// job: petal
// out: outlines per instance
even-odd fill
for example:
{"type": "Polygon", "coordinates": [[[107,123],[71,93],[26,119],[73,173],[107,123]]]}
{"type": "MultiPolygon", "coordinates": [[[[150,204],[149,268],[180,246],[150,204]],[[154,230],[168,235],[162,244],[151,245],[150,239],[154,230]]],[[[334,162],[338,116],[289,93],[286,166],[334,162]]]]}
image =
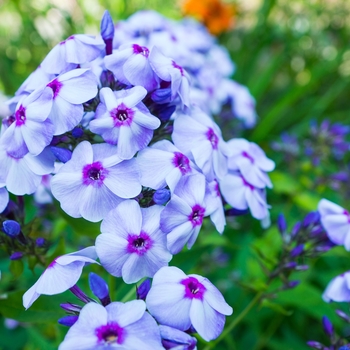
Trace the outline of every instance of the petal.
{"type": "Polygon", "coordinates": [[[209,341],[214,339],[218,337],[222,331],[225,323],[225,316],[214,310],[205,300],[193,299],[190,311],[190,317],[192,324],[198,333],[204,340],[209,341]]]}
{"type": "Polygon", "coordinates": [[[126,250],[128,242],[125,239],[114,234],[107,233],[103,233],[96,238],[96,248],[97,254],[103,267],[112,275],[116,277],[122,277],[122,268],[129,255],[126,250]]]}
{"type": "Polygon", "coordinates": [[[106,309],[108,313],[108,322],[118,322],[119,326],[123,328],[140,320],[143,316],[146,310],[146,303],[142,300],[133,300],[125,303],[117,302],[113,302],[106,306],[106,309]]]}

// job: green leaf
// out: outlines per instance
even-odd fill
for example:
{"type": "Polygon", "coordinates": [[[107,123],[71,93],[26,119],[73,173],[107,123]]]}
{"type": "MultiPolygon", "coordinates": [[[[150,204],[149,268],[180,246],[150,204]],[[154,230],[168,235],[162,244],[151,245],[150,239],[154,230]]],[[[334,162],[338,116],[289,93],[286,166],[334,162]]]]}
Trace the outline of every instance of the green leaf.
{"type": "Polygon", "coordinates": [[[317,209],[318,203],[322,199],[313,193],[304,191],[295,195],[293,199],[296,204],[300,207],[308,211],[313,211],[317,209]]]}

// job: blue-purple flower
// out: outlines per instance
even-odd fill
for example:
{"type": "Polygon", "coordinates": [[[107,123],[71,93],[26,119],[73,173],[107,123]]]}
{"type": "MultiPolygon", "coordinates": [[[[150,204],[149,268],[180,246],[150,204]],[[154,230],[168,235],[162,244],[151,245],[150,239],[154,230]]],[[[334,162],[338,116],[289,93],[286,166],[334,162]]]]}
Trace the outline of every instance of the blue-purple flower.
{"type": "Polygon", "coordinates": [[[102,88],[100,91],[101,102],[96,110],[95,119],[90,122],[90,130],[102,136],[107,143],[116,145],[116,153],[123,159],[129,159],[133,157],[136,152],[146,147],[153,137],[153,130],[160,126],[160,120],[151,114],[142,102],[143,98],[147,95],[147,91],[139,85],[128,90],[113,91],[109,88],[102,88]]]}
{"type": "Polygon", "coordinates": [[[134,300],[126,303],[114,302],[104,307],[96,303],[91,302],[84,306],[80,313],[78,320],[70,328],[64,340],[59,346],[59,350],[70,350],[74,349],[87,350],[119,349],[130,349],[159,350],[163,349],[161,342],[159,329],[156,322],[146,311],[146,306],[144,301],[140,300],[134,300]]]}
{"type": "Polygon", "coordinates": [[[231,315],[233,311],[231,307],[227,304],[219,290],[206,278],[198,275],[187,275],[176,267],[163,267],[154,275],[152,286],[147,296],[146,301],[147,307],[152,316],[162,325],[173,327],[184,331],[188,330],[192,325],[204,340],[208,341],[217,338],[222,331],[225,323],[225,315],[231,315]]]}
{"type": "Polygon", "coordinates": [[[126,283],[134,283],[145,277],[152,277],[162,267],[168,264],[172,257],[166,247],[166,235],[159,229],[160,213],[164,207],[156,205],[145,209],[141,209],[136,201],[131,200],[123,202],[108,214],[101,224],[101,230],[102,234],[97,237],[96,242],[96,247],[97,253],[103,267],[113,276],[122,277],[126,283]]]}
{"type": "Polygon", "coordinates": [[[123,161],[116,153],[116,147],[108,144],[99,144],[91,145],[88,141],[83,141],[75,149],[70,160],[61,167],[59,171],[51,180],[51,187],[53,195],[59,200],[63,210],[73,217],[81,217],[94,222],[99,221],[105,217],[109,211],[116,207],[123,199],[136,197],[140,192],[141,188],[139,177],[139,172],[135,160],[123,161]]]}

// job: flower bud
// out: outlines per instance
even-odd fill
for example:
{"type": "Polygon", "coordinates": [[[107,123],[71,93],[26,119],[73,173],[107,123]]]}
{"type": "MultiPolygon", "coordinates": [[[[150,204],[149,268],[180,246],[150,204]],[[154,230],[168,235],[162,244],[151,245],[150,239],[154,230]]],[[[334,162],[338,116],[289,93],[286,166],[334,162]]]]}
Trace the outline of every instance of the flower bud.
{"type": "Polygon", "coordinates": [[[65,326],[70,327],[75,324],[75,323],[78,319],[78,316],[76,315],[68,315],[63,317],[58,320],[58,323],[65,326]]]}
{"type": "Polygon", "coordinates": [[[90,273],[89,276],[89,284],[90,288],[93,293],[101,302],[103,306],[110,304],[111,300],[110,301],[109,290],[107,283],[106,283],[103,278],[94,273],[90,273]]]}
{"type": "Polygon", "coordinates": [[[102,18],[101,23],[101,35],[106,45],[106,55],[110,55],[111,54],[113,49],[112,44],[113,44],[114,32],[115,30],[112,18],[108,10],[106,10],[102,18]]]}
{"type": "Polygon", "coordinates": [[[306,215],[303,221],[303,226],[305,227],[316,224],[319,220],[320,219],[320,215],[318,211],[314,211],[316,212],[311,212],[306,215]]]}
{"type": "Polygon", "coordinates": [[[45,245],[46,241],[44,238],[40,237],[36,239],[36,245],[39,247],[43,247],[45,245]]]}
{"type": "Polygon", "coordinates": [[[330,338],[333,335],[334,331],[333,326],[330,320],[325,316],[323,316],[322,320],[323,328],[325,332],[325,334],[329,336],[330,338]]]}
{"type": "Polygon", "coordinates": [[[84,134],[84,132],[82,128],[76,127],[72,130],[72,136],[75,138],[81,138],[84,134]]]}
{"type": "Polygon", "coordinates": [[[313,348],[316,349],[324,349],[324,347],[321,343],[314,341],[308,341],[307,344],[308,346],[313,348]]]}
{"type": "Polygon", "coordinates": [[[166,189],[160,189],[156,191],[153,196],[153,200],[156,204],[161,205],[162,205],[168,202],[171,196],[170,190],[166,189]]]}
{"type": "Polygon", "coordinates": [[[137,298],[138,299],[145,300],[149,291],[151,287],[151,283],[150,279],[147,279],[141,283],[139,287],[138,286],[136,292],[137,298]]]}
{"type": "Polygon", "coordinates": [[[71,151],[65,148],[58,147],[54,146],[52,146],[50,147],[51,151],[57,159],[58,160],[63,163],[65,163],[69,161],[71,159],[72,153],[71,151]]]}
{"type": "Polygon", "coordinates": [[[284,215],[281,213],[280,213],[277,220],[277,226],[280,233],[282,234],[286,231],[287,227],[287,225],[284,215]]]}
{"type": "Polygon", "coordinates": [[[21,228],[19,223],[13,220],[7,220],[3,222],[3,232],[8,236],[12,238],[13,238],[17,237],[20,233],[21,232],[21,228]]]}
{"type": "Polygon", "coordinates": [[[23,253],[21,252],[15,252],[10,256],[10,260],[18,260],[22,258],[23,257],[23,253]]]}
{"type": "Polygon", "coordinates": [[[297,246],[290,252],[290,256],[292,257],[295,257],[301,254],[304,250],[304,244],[301,244],[297,246]]]}

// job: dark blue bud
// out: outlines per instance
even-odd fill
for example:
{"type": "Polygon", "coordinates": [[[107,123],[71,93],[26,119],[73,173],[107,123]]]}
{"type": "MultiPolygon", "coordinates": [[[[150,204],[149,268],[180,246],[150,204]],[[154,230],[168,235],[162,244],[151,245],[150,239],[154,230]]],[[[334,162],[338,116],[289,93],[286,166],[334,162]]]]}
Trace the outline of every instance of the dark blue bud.
{"type": "Polygon", "coordinates": [[[337,310],[334,312],[336,312],[338,316],[347,322],[350,323],[350,319],[349,315],[348,315],[344,312],[341,310],[337,310]]]}
{"type": "Polygon", "coordinates": [[[69,161],[71,159],[72,153],[70,150],[64,148],[53,146],[50,147],[51,151],[57,159],[58,160],[63,163],[65,163],[69,161]]]}
{"type": "Polygon", "coordinates": [[[20,234],[21,230],[20,224],[17,222],[13,220],[7,220],[3,222],[3,230],[6,235],[12,238],[14,238],[20,234]]]}
{"type": "Polygon", "coordinates": [[[89,276],[89,284],[90,288],[93,293],[101,302],[104,306],[108,305],[111,302],[109,294],[109,289],[107,284],[104,280],[104,279],[94,273],[90,273],[89,276]]]}
{"type": "Polygon", "coordinates": [[[151,280],[149,279],[147,279],[141,283],[139,287],[137,287],[136,291],[137,299],[145,300],[149,291],[151,287],[151,280]]]}
{"type": "Polygon", "coordinates": [[[314,341],[308,341],[306,344],[310,347],[316,349],[324,349],[323,343],[322,345],[321,343],[314,341]]]}
{"type": "Polygon", "coordinates": [[[171,117],[175,111],[176,107],[176,105],[162,104],[158,104],[155,110],[154,114],[157,115],[159,119],[163,122],[167,122],[171,117]]]}
{"type": "Polygon", "coordinates": [[[153,201],[157,204],[162,205],[168,202],[171,196],[171,194],[170,190],[166,189],[160,189],[156,191],[153,196],[153,201]]]}
{"type": "Polygon", "coordinates": [[[349,345],[345,345],[340,347],[340,348],[337,349],[340,350],[350,350],[350,343],[349,345]]]}
{"type": "Polygon", "coordinates": [[[297,222],[293,227],[291,231],[291,236],[293,237],[297,235],[298,234],[301,227],[301,223],[299,222],[297,222]]]}
{"type": "Polygon", "coordinates": [[[78,316],[76,315],[68,315],[63,317],[58,320],[58,323],[65,326],[70,327],[75,324],[75,323],[78,319],[78,316]]]}
{"type": "Polygon", "coordinates": [[[320,219],[320,215],[318,211],[313,211],[315,212],[311,212],[306,215],[303,221],[303,226],[305,227],[316,224],[319,220],[320,219]]]}
{"type": "Polygon", "coordinates": [[[330,338],[333,335],[334,331],[333,326],[330,320],[325,316],[323,316],[322,321],[323,327],[325,334],[329,336],[330,338]]]}
{"type": "Polygon", "coordinates": [[[114,36],[115,29],[114,25],[113,20],[108,10],[105,10],[105,11],[102,18],[100,27],[101,29],[101,35],[104,41],[106,42],[106,40],[113,40],[114,36]]]}
{"type": "Polygon", "coordinates": [[[294,269],[297,265],[297,263],[295,262],[288,262],[290,263],[286,263],[283,267],[289,269],[294,269]]]}
{"type": "Polygon", "coordinates": [[[39,247],[43,247],[45,245],[46,241],[44,238],[40,237],[36,239],[36,245],[39,247]]]}
{"type": "Polygon", "coordinates": [[[100,27],[101,29],[101,35],[106,45],[106,55],[108,55],[112,54],[113,48],[113,41],[115,29],[113,21],[108,10],[106,10],[102,18],[100,27]]]}
{"type": "Polygon", "coordinates": [[[290,252],[290,256],[292,257],[295,257],[301,254],[304,250],[304,244],[301,244],[297,246],[290,252]]]}
{"type": "Polygon", "coordinates": [[[114,75],[111,71],[107,70],[103,70],[100,76],[100,79],[102,87],[112,87],[115,83],[115,79],[114,75]]]}
{"type": "Polygon", "coordinates": [[[72,136],[77,139],[82,137],[84,135],[84,131],[83,129],[79,127],[75,127],[72,131],[72,136]]]}
{"type": "Polygon", "coordinates": [[[287,229],[287,225],[284,215],[281,213],[280,213],[277,220],[277,225],[280,232],[281,233],[283,234],[286,230],[287,229]]]}
{"type": "Polygon", "coordinates": [[[22,258],[23,257],[23,253],[21,252],[15,252],[10,256],[10,260],[18,260],[22,258]]]}
{"type": "Polygon", "coordinates": [[[287,289],[291,289],[294,288],[300,284],[300,281],[299,280],[296,280],[288,282],[287,286],[286,284],[287,289]]]}

